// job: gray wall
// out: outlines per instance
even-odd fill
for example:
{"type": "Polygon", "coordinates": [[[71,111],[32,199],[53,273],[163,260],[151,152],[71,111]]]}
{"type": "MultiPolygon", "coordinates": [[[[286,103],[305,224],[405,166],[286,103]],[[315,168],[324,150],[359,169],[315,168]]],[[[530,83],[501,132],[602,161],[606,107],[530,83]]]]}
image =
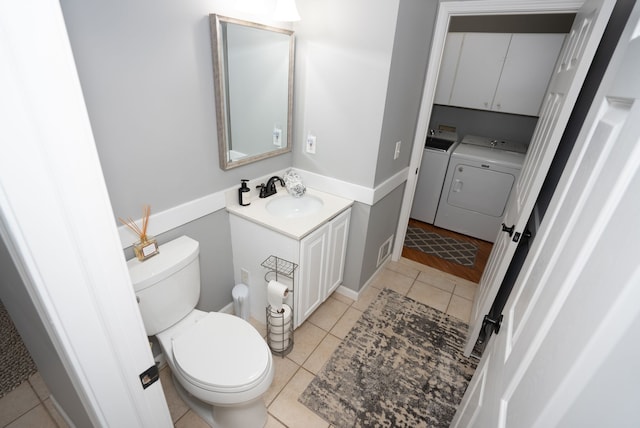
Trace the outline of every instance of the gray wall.
{"type": "Polygon", "coordinates": [[[50,338],[44,322],[40,317],[23,281],[9,253],[4,240],[0,238],[0,298],[21,336],[27,348],[51,394],[67,414],[77,427],[91,427],[92,423],[82,403],[50,338]]]}
{"type": "Polygon", "coordinates": [[[451,106],[435,105],[433,107],[429,125],[429,129],[438,129],[438,126],[443,125],[456,126],[458,134],[460,138],[468,134],[492,137],[528,144],[533,134],[538,118],[536,117],[461,108],[451,106]]]}
{"type": "Polygon", "coordinates": [[[295,24],[296,38],[296,82],[294,140],[294,166],[302,169],[367,187],[374,187],[376,169],[389,77],[398,10],[399,0],[353,0],[346,2],[339,0],[325,0],[321,1],[304,0],[296,2],[303,20],[295,24]],[[304,151],[303,145],[308,131],[317,136],[317,154],[309,154],[304,151]]]}
{"type": "Polygon", "coordinates": [[[423,89],[437,6],[437,2],[426,2],[418,0],[402,0],[400,4],[391,64],[384,115],[375,174],[375,185],[379,184],[409,165],[423,89]],[[396,141],[402,141],[399,159],[393,159],[396,141]]]}
{"type": "Polygon", "coordinates": [[[137,218],[144,203],[150,204],[153,211],[161,211],[237,184],[241,178],[254,178],[291,165],[290,154],[225,172],[219,168],[209,21],[209,13],[232,13],[234,1],[230,0],[193,0],[178,2],[163,0],[88,2],[81,0],[62,0],[61,4],[114,212],[116,216],[137,218]]]}
{"type": "MultiPolygon", "coordinates": [[[[233,0],[189,0],[185,2],[138,0],[95,3],[78,0],[60,0],[115,216],[138,218],[143,204],[149,204],[156,213],[239,184],[240,178],[256,178],[292,166],[372,189],[408,165],[437,4],[415,0],[357,0],[297,1],[302,20],[292,26],[296,34],[296,67],[293,153],[224,172],[219,169],[208,14],[213,13],[256,21],[238,13],[233,0]],[[317,154],[311,155],[304,152],[304,138],[309,131],[317,136],[317,154]],[[393,149],[396,141],[402,140],[401,158],[393,161],[393,149]]],[[[231,301],[233,273],[228,215],[222,210],[157,237],[161,243],[185,232],[201,243],[203,289],[199,308],[216,311],[231,301]]],[[[392,234],[398,221],[400,201],[395,207],[382,202],[371,206],[355,203],[345,271],[344,285],[358,291],[373,273],[379,247],[392,234]]],[[[403,185],[393,191],[392,199],[402,194],[403,185]]]]}
{"type": "MultiPolygon", "coordinates": [[[[114,213],[114,222],[117,217],[139,218],[144,204],[149,204],[154,212],[162,211],[239,184],[241,178],[259,177],[291,166],[291,153],[224,172],[219,168],[209,18],[210,12],[233,16],[234,0],[191,0],[183,2],[139,0],[132,1],[88,2],[80,0],[62,0],[61,4],[103,171],[114,213]]],[[[217,310],[229,303],[234,282],[231,255],[230,232],[226,211],[221,211],[157,237],[160,244],[185,232],[201,243],[202,292],[199,307],[205,310],[217,310]]],[[[134,257],[130,251],[125,256],[134,257]]]]}

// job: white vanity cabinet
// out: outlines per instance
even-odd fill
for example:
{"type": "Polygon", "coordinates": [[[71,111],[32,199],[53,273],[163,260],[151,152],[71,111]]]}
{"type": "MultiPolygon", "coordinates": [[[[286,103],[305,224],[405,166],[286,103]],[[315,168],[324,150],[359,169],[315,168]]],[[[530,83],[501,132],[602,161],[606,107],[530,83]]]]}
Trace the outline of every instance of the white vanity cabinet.
{"type": "Polygon", "coordinates": [[[295,311],[299,325],[313,313],[317,307],[329,297],[342,282],[351,208],[340,214],[328,223],[316,230],[300,241],[300,265],[299,269],[300,287],[296,287],[298,292],[295,311]]]}
{"type": "MultiPolygon", "coordinates": [[[[289,236],[268,226],[234,214],[230,212],[230,219],[235,278],[236,282],[248,281],[251,312],[252,317],[264,323],[267,298],[267,281],[276,278],[260,264],[272,255],[299,265],[294,274],[293,292],[289,295],[287,303],[292,306],[294,314],[294,328],[300,326],[335,289],[342,284],[351,210],[350,205],[301,238],[289,236]]],[[[278,277],[279,281],[291,286],[292,282],[287,277],[278,277]]]]}
{"type": "Polygon", "coordinates": [[[565,34],[531,33],[449,33],[447,39],[436,91],[435,103],[477,109],[533,116],[537,116],[548,84],[565,38],[565,34]]]}

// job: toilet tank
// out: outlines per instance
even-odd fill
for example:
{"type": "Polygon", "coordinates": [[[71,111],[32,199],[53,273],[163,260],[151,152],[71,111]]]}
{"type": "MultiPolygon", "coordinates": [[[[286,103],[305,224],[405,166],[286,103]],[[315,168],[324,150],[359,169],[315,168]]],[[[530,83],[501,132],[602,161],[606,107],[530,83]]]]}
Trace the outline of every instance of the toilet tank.
{"type": "Polygon", "coordinates": [[[127,262],[130,275],[147,335],[152,336],[175,324],[193,310],[198,301],[200,292],[199,243],[185,235],[159,246],[159,254],[141,262],[134,258],[127,262]]]}

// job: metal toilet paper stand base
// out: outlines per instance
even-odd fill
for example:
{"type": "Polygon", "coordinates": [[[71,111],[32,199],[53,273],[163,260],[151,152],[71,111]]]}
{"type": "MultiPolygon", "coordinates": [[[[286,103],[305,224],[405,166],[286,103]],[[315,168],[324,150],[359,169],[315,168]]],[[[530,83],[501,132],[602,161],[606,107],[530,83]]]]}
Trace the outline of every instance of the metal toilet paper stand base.
{"type": "MultiPolygon", "coordinates": [[[[283,357],[292,351],[294,343],[293,320],[294,307],[293,309],[293,302],[290,306],[291,310],[289,318],[285,319],[286,311],[278,312],[270,305],[266,307],[267,342],[273,354],[283,357]]],[[[260,264],[268,269],[264,277],[267,284],[271,278],[276,281],[281,281],[283,277],[290,279],[289,294],[294,293],[294,274],[298,265],[294,263],[272,255],[260,264]],[[275,275],[275,277],[269,278],[270,275],[275,275]]],[[[295,300],[291,298],[291,303],[295,300]]]]}

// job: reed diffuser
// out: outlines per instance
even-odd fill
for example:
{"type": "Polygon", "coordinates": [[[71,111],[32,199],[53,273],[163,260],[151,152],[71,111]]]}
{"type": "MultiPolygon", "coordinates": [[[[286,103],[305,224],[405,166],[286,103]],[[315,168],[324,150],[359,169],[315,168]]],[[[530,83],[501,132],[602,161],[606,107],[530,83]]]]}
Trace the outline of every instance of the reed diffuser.
{"type": "Polygon", "coordinates": [[[157,242],[154,237],[147,234],[147,230],[150,213],[150,206],[146,204],[143,208],[142,227],[141,229],[130,216],[127,220],[125,220],[119,217],[120,222],[126,226],[131,230],[139,237],[139,241],[135,242],[133,245],[134,252],[139,261],[143,261],[159,253],[157,242]]]}

